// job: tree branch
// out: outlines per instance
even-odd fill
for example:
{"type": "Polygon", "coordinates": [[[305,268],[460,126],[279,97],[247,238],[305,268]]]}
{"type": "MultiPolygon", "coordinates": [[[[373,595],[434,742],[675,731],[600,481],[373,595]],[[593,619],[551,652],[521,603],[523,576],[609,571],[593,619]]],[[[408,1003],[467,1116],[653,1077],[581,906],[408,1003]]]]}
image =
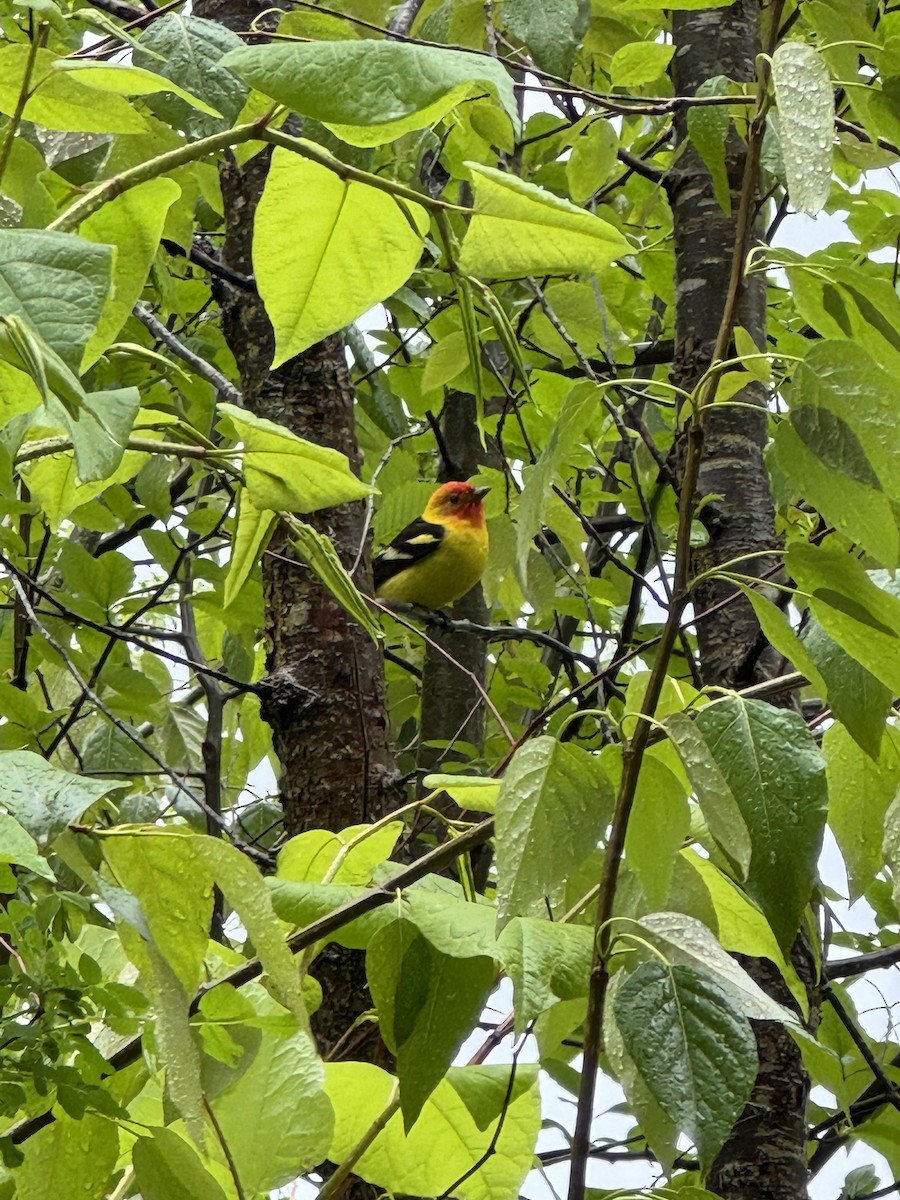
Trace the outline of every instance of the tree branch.
{"type": "Polygon", "coordinates": [[[213,365],[190,349],[141,303],[136,303],[132,311],[134,315],[153,335],[156,339],[170,349],[174,355],[189,365],[193,372],[211,384],[224,399],[237,406],[243,407],[243,398],[240,391],[213,365]]]}
{"type": "Polygon", "coordinates": [[[830,981],[836,979],[856,977],[871,970],[885,969],[900,963],[900,944],[859,955],[855,958],[832,961],[825,964],[823,970],[824,979],[830,981]]]}

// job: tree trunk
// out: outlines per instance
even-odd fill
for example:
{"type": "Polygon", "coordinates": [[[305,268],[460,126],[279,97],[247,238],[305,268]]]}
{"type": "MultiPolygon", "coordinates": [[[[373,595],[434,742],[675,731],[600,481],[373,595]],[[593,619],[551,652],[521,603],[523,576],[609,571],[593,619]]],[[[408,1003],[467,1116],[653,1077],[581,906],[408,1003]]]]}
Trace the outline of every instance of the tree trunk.
{"type": "MultiPolygon", "coordinates": [[[[736,234],[736,220],[748,148],[732,129],[725,147],[732,194],[732,213],[725,215],[714,194],[711,177],[693,146],[685,146],[670,176],[669,193],[674,215],[677,308],[674,382],[690,390],[711,363],[728,292],[736,234]]],[[[806,1107],[809,1083],[797,1044],[781,1025],[756,1022],[760,1071],[750,1100],[709,1174],[708,1187],[729,1200],[795,1200],[807,1194],[806,1107]]],[[[695,573],[777,546],[774,506],[763,455],[768,430],[764,388],[753,384],[737,395],[738,405],[717,405],[704,416],[705,439],[697,495],[718,497],[702,511],[710,541],[695,554],[695,573]]],[[[754,79],[760,46],[758,0],[739,0],[727,9],[673,13],[675,94],[692,96],[706,79],[722,74],[740,82],[754,79]]],[[[739,687],[767,678],[767,667],[777,661],[763,640],[750,604],[741,598],[703,619],[697,627],[703,683],[739,687]]],[[[764,278],[759,273],[741,281],[733,325],[743,327],[762,351],[766,345],[764,278]]],[[[791,1001],[784,984],[767,960],[744,960],[744,965],[762,987],[783,1003],[791,1001]]],[[[699,614],[735,592],[733,585],[713,580],[698,584],[692,599],[699,614]]],[[[774,565],[775,557],[761,556],[740,562],[740,571],[758,576],[774,565]]],[[[679,144],[687,140],[687,113],[681,109],[675,126],[679,144]]],[[[798,940],[794,956],[799,968],[805,956],[798,940]]],[[[749,245],[760,242],[760,229],[754,224],[749,245]]],[[[754,180],[754,211],[759,186],[754,180]]]]}
{"type": "MultiPolygon", "coordinates": [[[[476,635],[450,630],[431,630],[430,637],[445,653],[430,645],[426,647],[422,689],[420,735],[417,765],[420,775],[439,769],[449,752],[428,743],[462,741],[482,749],[484,737],[484,709],[482,697],[472,679],[485,686],[486,643],[476,635]]],[[[442,463],[438,481],[445,482],[452,478],[465,479],[476,473],[485,459],[477,426],[475,400],[471,395],[450,391],[447,396],[441,418],[441,431],[451,463],[442,463]]],[[[480,584],[453,606],[453,617],[483,624],[489,619],[480,584]]],[[[461,757],[450,750],[449,757],[461,757]]]]}
{"type": "MultiPolygon", "coordinates": [[[[274,746],[281,765],[280,790],[287,833],[294,835],[310,828],[338,829],[378,819],[403,802],[389,737],[381,650],[293,555],[284,532],[278,531],[262,564],[268,650],[263,715],[272,728],[274,746]]],[[[273,371],[270,367],[274,346],[272,329],[258,294],[223,283],[218,289],[224,334],[241,372],[245,403],[252,411],[311,441],[341,449],[358,472],[361,461],[356,439],[353,397],[341,336],[329,337],[273,371]]],[[[332,946],[317,957],[313,972],[323,987],[324,1002],[312,1021],[323,1054],[329,1054],[345,1038],[356,1019],[372,1006],[366,985],[363,954],[332,946]]],[[[232,156],[220,172],[226,224],[223,261],[243,275],[252,275],[253,216],[268,172],[269,152],[262,152],[240,167],[232,156]]],[[[359,502],[312,514],[308,521],[332,538],[344,565],[350,568],[360,554],[355,580],[364,591],[372,592],[371,549],[365,530],[365,507],[359,502]]],[[[200,0],[196,14],[244,31],[265,7],[250,0],[200,0]]],[[[354,1058],[382,1060],[384,1051],[374,1024],[367,1023],[351,1047],[354,1058]]]]}

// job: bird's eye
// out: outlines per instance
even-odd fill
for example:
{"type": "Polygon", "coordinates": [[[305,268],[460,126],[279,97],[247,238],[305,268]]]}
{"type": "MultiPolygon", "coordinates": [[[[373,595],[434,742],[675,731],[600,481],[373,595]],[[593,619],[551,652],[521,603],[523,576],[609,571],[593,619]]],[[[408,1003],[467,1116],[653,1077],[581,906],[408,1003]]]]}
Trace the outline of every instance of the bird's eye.
{"type": "Polygon", "coordinates": [[[454,504],[458,503],[460,498],[458,494],[454,494],[449,497],[450,503],[454,504]]]}

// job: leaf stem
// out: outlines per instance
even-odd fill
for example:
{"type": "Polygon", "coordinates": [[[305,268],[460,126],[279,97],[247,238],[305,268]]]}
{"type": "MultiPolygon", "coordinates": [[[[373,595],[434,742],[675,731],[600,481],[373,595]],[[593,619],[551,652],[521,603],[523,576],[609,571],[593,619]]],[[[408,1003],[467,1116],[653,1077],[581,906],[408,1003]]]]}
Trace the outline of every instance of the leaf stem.
{"type": "Polygon", "coordinates": [[[260,133],[261,140],[283,148],[327,168],[343,180],[362,183],[375,188],[399,200],[418,205],[434,213],[457,211],[471,215],[471,210],[432,197],[401,184],[345,163],[317,144],[290,135],[275,129],[266,129],[260,133]]]}
{"type": "Polygon", "coordinates": [[[114,198],[135,186],[226,148],[252,140],[265,140],[266,125],[272,114],[271,109],[255,122],[239,126],[190,143],[141,163],[102,182],[78,200],[49,224],[48,229],[69,232],[77,228],[80,223],[114,198]]]}
{"type": "Polygon", "coordinates": [[[333,1200],[339,1193],[342,1186],[359,1160],[398,1109],[400,1104],[398,1083],[395,1082],[387,1104],[382,1112],[372,1123],[344,1161],[337,1168],[318,1193],[318,1200],[333,1200]]]}
{"type": "Polygon", "coordinates": [[[37,30],[33,32],[20,91],[0,151],[0,185],[10,158],[13,143],[23,116],[25,106],[34,92],[29,87],[45,25],[39,23],[37,30]]]}
{"type": "Polygon", "coordinates": [[[595,925],[595,938],[585,1030],[583,1057],[568,1195],[568,1200],[585,1200],[587,1158],[590,1152],[594,1094],[602,1037],[602,1025],[609,979],[610,918],[612,914],[628,823],[634,803],[642,762],[654,728],[654,716],[665,682],[667,669],[679,632],[681,618],[690,598],[689,578],[690,540],[695,491],[701,458],[703,437],[701,428],[695,421],[688,431],[685,464],[680,500],[673,592],[668,613],[634,734],[623,751],[622,775],[598,888],[598,904],[595,925]]]}

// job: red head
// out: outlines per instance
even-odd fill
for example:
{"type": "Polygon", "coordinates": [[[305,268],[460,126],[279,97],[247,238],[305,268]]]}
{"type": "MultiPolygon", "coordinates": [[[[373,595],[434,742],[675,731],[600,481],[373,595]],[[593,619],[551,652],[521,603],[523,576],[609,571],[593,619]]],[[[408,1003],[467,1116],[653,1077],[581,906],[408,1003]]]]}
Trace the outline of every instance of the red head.
{"type": "Polygon", "coordinates": [[[453,481],[445,484],[436,490],[429,501],[424,514],[426,520],[438,517],[445,519],[450,518],[461,520],[473,525],[481,525],[484,519],[483,498],[490,489],[486,487],[475,487],[467,482],[453,481]]]}

